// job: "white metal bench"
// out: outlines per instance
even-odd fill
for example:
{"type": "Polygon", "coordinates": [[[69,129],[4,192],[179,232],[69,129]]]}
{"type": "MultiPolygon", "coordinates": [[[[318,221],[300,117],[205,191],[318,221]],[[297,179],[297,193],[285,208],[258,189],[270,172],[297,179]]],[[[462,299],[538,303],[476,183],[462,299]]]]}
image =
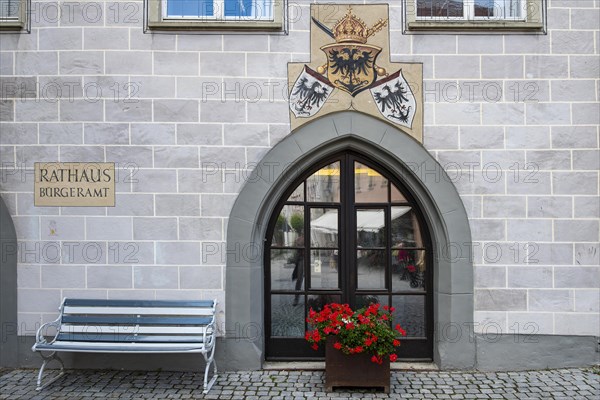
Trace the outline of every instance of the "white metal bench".
{"type": "Polygon", "coordinates": [[[217,300],[195,301],[178,301],[69,299],[65,298],[60,308],[60,314],[57,320],[42,325],[38,331],[32,350],[40,352],[43,360],[37,379],[37,391],[42,389],[58,379],[64,374],[64,363],[55,353],[59,352],[114,353],[201,353],[206,361],[204,377],[204,393],[208,393],[217,378],[217,368],[214,359],[216,340],[215,317],[217,300]],[[61,365],[60,374],[42,385],[42,378],[45,367],[51,360],[57,360],[61,365]],[[58,330],[55,336],[49,343],[43,336],[51,326],[58,330]],[[209,368],[212,363],[214,369],[212,379],[208,381],[209,368]],[[41,352],[51,352],[47,356],[41,352]]]}

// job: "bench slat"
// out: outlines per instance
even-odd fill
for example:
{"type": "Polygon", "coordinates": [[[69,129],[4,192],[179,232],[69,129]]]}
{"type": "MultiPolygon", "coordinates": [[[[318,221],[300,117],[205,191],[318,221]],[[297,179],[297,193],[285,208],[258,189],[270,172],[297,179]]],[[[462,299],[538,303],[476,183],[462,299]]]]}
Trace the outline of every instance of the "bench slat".
{"type": "Polygon", "coordinates": [[[169,353],[192,352],[199,352],[203,351],[204,347],[202,343],[130,343],[126,342],[122,343],[114,343],[92,342],[94,343],[82,342],[57,341],[50,344],[36,344],[36,350],[42,350],[80,352],[123,353],[135,353],[139,352],[146,353],[169,353]]]}
{"type": "Polygon", "coordinates": [[[91,315],[87,316],[83,315],[63,315],[62,320],[63,323],[84,324],[98,325],[103,324],[120,324],[143,325],[207,325],[211,322],[212,318],[207,316],[171,317],[163,316],[162,317],[146,316],[133,317],[125,316],[111,316],[91,315]]]}
{"type": "Polygon", "coordinates": [[[137,335],[130,333],[66,333],[60,332],[57,337],[57,341],[82,342],[92,343],[103,342],[113,342],[136,343],[161,343],[165,344],[172,343],[203,343],[203,335],[192,335],[137,335]]]}
{"type": "Polygon", "coordinates": [[[202,334],[207,330],[206,326],[193,327],[163,326],[147,326],[125,325],[61,325],[60,331],[64,333],[84,333],[93,336],[100,333],[112,334],[119,333],[133,334],[131,333],[144,334],[202,334]]]}
{"type": "Polygon", "coordinates": [[[91,306],[93,307],[97,306],[102,307],[182,307],[186,308],[195,307],[201,307],[213,308],[214,300],[197,300],[191,301],[181,300],[116,300],[94,299],[78,299],[66,298],[64,304],[66,306],[80,306],[87,307],[91,306]]]}
{"type": "Polygon", "coordinates": [[[75,314],[120,315],[180,315],[213,316],[213,311],[209,308],[179,308],[157,307],[119,307],[69,306],[64,306],[64,314],[75,314]]]}

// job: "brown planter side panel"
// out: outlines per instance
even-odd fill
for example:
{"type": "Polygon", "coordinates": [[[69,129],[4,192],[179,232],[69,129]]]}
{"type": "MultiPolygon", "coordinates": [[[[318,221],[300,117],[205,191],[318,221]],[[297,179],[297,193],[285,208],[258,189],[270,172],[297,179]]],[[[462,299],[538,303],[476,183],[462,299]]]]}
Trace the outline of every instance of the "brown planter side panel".
{"type": "Polygon", "coordinates": [[[363,353],[361,354],[347,355],[333,347],[336,338],[331,336],[327,338],[326,353],[326,390],[330,392],[336,387],[364,387],[383,388],[385,393],[390,393],[390,362],[388,358],[385,358],[382,364],[373,363],[370,359],[372,355],[363,353]]]}

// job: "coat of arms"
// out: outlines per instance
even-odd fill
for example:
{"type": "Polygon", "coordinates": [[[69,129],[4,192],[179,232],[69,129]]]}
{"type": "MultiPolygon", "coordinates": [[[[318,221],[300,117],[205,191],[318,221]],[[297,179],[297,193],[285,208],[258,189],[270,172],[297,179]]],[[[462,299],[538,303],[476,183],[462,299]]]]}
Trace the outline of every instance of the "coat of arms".
{"type": "MultiPolygon", "coordinates": [[[[388,74],[388,70],[397,64],[383,60],[378,66],[378,58],[383,52],[383,48],[367,41],[371,40],[379,45],[389,46],[388,32],[376,35],[388,26],[388,18],[382,18],[381,6],[354,6],[366,13],[362,16],[369,20],[369,25],[356,15],[352,6],[348,6],[344,14],[337,16],[338,20],[330,25],[321,21],[319,16],[330,18],[331,12],[313,13],[312,22],[321,43],[316,49],[320,49],[325,57],[319,57],[319,63],[311,66],[304,64],[301,71],[296,68],[295,81],[290,90],[290,111],[297,120],[312,119],[327,105],[327,113],[337,110],[352,109],[370,113],[395,124],[411,129],[417,112],[418,101],[401,68],[388,74]],[[333,42],[326,43],[329,37],[333,42]]],[[[409,64],[401,64],[408,73],[413,80],[418,69],[409,64]]],[[[417,136],[423,119],[419,118],[417,128],[417,136]]]]}

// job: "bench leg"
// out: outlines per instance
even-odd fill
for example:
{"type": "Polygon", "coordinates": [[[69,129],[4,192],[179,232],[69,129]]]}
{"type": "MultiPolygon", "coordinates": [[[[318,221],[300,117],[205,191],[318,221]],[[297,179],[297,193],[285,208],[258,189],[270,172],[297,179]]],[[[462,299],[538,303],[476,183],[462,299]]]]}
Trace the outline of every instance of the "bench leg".
{"type": "Polygon", "coordinates": [[[210,352],[210,356],[207,355],[207,353],[202,353],[205,359],[206,363],[205,371],[204,376],[204,389],[202,393],[207,394],[213,385],[216,381],[218,376],[217,373],[217,366],[214,358],[215,348],[214,344],[210,352]],[[210,368],[211,362],[213,366],[213,377],[208,382],[208,376],[210,368]]]}
{"type": "Polygon", "coordinates": [[[40,369],[37,380],[37,385],[36,390],[39,391],[46,387],[64,375],[64,364],[62,360],[56,354],[56,352],[52,352],[49,356],[44,356],[41,351],[39,355],[43,358],[43,363],[40,369]],[[51,362],[52,360],[56,360],[60,363],[61,367],[59,374],[55,377],[46,382],[47,383],[42,384],[42,379],[43,373],[47,364],[51,362]]]}

